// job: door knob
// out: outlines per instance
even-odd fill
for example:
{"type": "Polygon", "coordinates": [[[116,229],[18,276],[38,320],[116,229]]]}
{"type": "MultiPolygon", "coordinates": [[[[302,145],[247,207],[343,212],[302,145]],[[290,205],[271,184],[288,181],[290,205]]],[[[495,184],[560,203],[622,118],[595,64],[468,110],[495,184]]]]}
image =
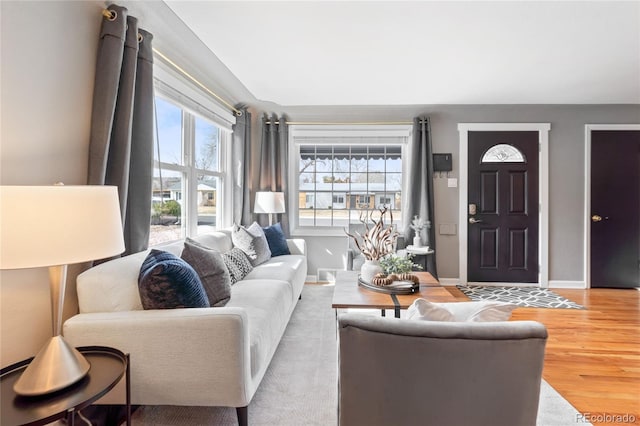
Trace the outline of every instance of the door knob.
{"type": "Polygon", "coordinates": [[[481,220],[479,220],[472,217],[469,218],[469,223],[472,224],[479,223],[483,221],[481,220]]]}
{"type": "Polygon", "coordinates": [[[592,222],[599,222],[603,220],[603,218],[601,216],[597,215],[593,215],[591,218],[592,222]]]}

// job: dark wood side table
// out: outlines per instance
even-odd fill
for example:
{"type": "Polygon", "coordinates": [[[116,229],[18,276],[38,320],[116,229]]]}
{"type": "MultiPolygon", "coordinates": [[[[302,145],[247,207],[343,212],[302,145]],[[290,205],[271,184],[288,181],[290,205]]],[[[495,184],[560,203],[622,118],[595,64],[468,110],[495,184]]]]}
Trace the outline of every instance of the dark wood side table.
{"type": "Polygon", "coordinates": [[[0,374],[1,386],[0,390],[1,406],[0,422],[3,426],[26,425],[44,425],[59,419],[66,419],[68,425],[74,425],[75,412],[87,407],[113,389],[120,380],[125,376],[126,396],[126,425],[131,426],[130,379],[129,355],[113,348],[98,346],[87,346],[77,348],[89,362],[91,367],[87,375],[80,381],[66,388],[51,394],[34,397],[28,397],[16,395],[13,389],[14,383],[33,358],[25,360],[1,369],[0,374]]]}

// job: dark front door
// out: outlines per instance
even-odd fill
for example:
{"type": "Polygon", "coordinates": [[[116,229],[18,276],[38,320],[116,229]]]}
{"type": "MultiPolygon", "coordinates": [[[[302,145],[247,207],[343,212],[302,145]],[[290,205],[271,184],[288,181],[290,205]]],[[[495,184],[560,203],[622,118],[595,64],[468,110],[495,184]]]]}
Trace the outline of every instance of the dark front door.
{"type": "Polygon", "coordinates": [[[640,131],[608,131],[591,131],[591,142],[591,282],[591,287],[640,287],[640,131]]]}
{"type": "Polygon", "coordinates": [[[468,282],[538,282],[538,148],[538,131],[475,131],[468,134],[468,268],[468,282]]]}

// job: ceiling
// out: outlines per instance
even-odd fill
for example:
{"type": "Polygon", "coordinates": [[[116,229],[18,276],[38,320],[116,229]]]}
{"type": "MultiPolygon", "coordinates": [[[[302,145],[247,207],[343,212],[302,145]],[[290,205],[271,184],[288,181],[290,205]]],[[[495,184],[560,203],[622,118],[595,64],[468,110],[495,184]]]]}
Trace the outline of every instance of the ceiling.
{"type": "Polygon", "coordinates": [[[177,15],[229,69],[257,99],[284,105],[402,105],[427,104],[640,104],[640,1],[558,2],[554,1],[442,2],[420,1],[400,2],[380,1],[331,2],[327,1],[259,2],[181,1],[166,0],[167,4],[177,15]]]}

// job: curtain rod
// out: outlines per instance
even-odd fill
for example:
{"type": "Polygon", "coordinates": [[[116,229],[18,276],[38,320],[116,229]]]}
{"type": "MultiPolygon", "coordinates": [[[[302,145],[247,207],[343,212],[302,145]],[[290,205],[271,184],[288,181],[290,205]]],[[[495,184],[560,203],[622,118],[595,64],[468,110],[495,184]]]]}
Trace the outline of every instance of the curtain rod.
{"type": "MultiPolygon", "coordinates": [[[[285,124],[292,125],[406,125],[413,124],[413,121],[393,121],[383,122],[385,121],[377,122],[306,122],[286,121],[285,124]]],[[[273,122],[269,120],[264,122],[264,124],[280,124],[280,121],[273,122]]]]}
{"type": "MultiPolygon", "coordinates": [[[[243,113],[228,102],[224,99],[211,90],[202,83],[173,61],[161,52],[155,48],[152,48],[153,52],[159,56],[163,59],[178,71],[197,85],[215,98],[229,109],[234,112],[236,116],[241,116],[243,113]]],[[[117,17],[117,13],[108,9],[103,9],[102,14],[106,19],[113,20],[117,17]]]]}

